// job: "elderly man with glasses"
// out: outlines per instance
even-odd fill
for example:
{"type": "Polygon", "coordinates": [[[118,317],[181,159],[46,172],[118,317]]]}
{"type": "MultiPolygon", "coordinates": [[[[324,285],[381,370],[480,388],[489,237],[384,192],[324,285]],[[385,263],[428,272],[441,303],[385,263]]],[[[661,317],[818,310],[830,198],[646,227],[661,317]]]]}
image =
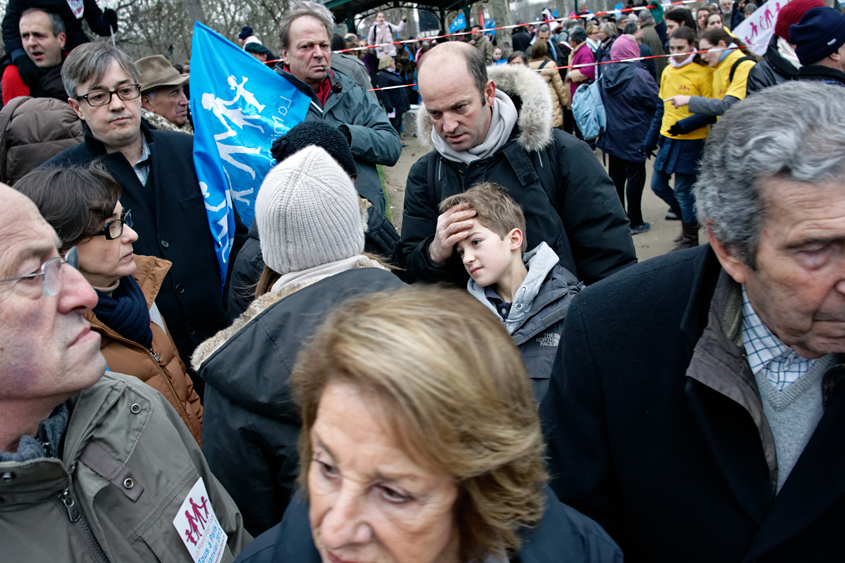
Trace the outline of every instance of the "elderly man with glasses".
{"type": "Polygon", "coordinates": [[[251,538],[243,529],[238,508],[210,471],[195,439],[163,396],[134,377],[106,371],[106,362],[100,351],[100,337],[83,317],[97,304],[97,295],[76,267],[78,255],[74,247],[60,257],[60,240],[30,199],[0,183],[0,330],[0,542],[5,560],[59,563],[78,561],[193,561],[184,532],[172,524],[194,500],[216,518],[205,522],[204,529],[224,532],[215,545],[209,531],[204,539],[218,547],[224,562],[231,562],[251,538]]]}
{"type": "MultiPolygon", "coordinates": [[[[85,125],[85,137],[82,143],[61,153],[45,165],[86,165],[98,159],[122,187],[121,202],[134,213],[135,229],[139,235],[136,253],[170,260],[173,265],[161,288],[157,302],[185,364],[190,365],[190,355],[198,344],[227,325],[226,306],[227,287],[222,291],[214,240],[207,220],[202,192],[197,179],[192,157],[193,138],[183,133],[149,129],[140,119],[141,106],[139,74],[131,59],[122,51],[105,43],[91,43],[80,46],[69,55],[63,66],[62,76],[71,106],[85,125]]],[[[247,229],[236,215],[236,236],[229,263],[234,264],[237,253],[246,239],[247,229]]],[[[203,382],[191,372],[196,390],[202,396],[203,382]]]]}

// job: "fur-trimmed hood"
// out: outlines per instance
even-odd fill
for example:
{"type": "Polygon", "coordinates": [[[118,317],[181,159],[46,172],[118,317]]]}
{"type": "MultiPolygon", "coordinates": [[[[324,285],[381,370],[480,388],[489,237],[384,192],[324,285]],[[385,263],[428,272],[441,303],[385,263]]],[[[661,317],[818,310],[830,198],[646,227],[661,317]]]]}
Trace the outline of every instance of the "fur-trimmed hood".
{"type": "MultiPolygon", "coordinates": [[[[536,72],[523,65],[494,65],[487,68],[488,76],[494,83],[498,89],[508,95],[516,105],[519,115],[516,126],[518,130],[516,141],[523,149],[534,152],[543,149],[552,142],[552,101],[549,89],[543,78],[536,72]]],[[[420,143],[429,150],[434,148],[431,140],[432,120],[422,103],[417,112],[417,127],[420,143]]]]}
{"type": "MultiPolygon", "coordinates": [[[[212,337],[206,340],[197,347],[191,357],[191,364],[194,370],[199,372],[203,362],[225,343],[239,332],[261,313],[275,303],[288,296],[320,280],[313,279],[299,284],[295,284],[287,286],[278,291],[270,292],[256,298],[244,312],[227,328],[220,331],[212,337]]],[[[352,265],[352,269],[365,268],[373,268],[388,269],[377,261],[366,256],[363,256],[352,265]]]]}

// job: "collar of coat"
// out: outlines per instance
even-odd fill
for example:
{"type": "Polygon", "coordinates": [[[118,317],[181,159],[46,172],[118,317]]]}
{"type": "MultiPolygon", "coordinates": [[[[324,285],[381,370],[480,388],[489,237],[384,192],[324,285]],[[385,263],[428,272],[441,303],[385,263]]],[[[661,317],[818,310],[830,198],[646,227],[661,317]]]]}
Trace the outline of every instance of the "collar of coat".
{"type": "MultiPolygon", "coordinates": [[[[552,103],[550,91],[544,79],[536,72],[525,66],[498,65],[487,67],[488,76],[495,84],[497,89],[510,97],[518,111],[516,143],[525,151],[540,151],[552,142],[552,103]]],[[[420,143],[429,150],[434,148],[431,140],[432,120],[422,103],[417,113],[417,127],[420,143]]]]}

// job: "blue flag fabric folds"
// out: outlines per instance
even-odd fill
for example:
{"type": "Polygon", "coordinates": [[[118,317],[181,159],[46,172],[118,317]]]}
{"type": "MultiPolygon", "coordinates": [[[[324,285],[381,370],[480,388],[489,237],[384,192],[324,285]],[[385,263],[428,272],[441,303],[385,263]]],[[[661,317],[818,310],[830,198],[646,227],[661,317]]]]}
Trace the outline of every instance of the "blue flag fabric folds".
{"type": "Polygon", "coordinates": [[[269,152],[273,141],[304,120],[311,100],[279,75],[243,50],[201,23],[195,23],[191,59],[190,102],[194,125],[193,161],[204,198],[210,229],[214,237],[221,277],[221,285],[225,283],[229,256],[234,238],[234,204],[242,221],[249,227],[253,219],[255,199],[264,177],[275,163],[269,152]]]}
{"type": "Polygon", "coordinates": [[[449,31],[450,33],[454,33],[462,30],[467,27],[465,17],[462,11],[458,15],[450,26],[449,31]]]}

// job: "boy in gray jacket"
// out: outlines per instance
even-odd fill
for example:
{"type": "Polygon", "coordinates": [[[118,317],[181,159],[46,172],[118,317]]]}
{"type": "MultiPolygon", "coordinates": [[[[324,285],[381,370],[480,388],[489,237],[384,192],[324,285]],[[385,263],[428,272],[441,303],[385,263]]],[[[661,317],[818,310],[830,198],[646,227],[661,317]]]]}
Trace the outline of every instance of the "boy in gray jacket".
{"type": "Polygon", "coordinates": [[[525,218],[521,209],[503,187],[485,181],[464,192],[445,199],[440,205],[441,213],[457,205],[475,211],[472,228],[466,231],[466,237],[454,245],[470,278],[467,283],[467,290],[499,316],[518,347],[532,381],[536,399],[541,401],[548,387],[549,377],[563,327],[563,321],[573,298],[584,286],[573,274],[558,264],[558,256],[544,241],[526,254],[525,218]]]}

